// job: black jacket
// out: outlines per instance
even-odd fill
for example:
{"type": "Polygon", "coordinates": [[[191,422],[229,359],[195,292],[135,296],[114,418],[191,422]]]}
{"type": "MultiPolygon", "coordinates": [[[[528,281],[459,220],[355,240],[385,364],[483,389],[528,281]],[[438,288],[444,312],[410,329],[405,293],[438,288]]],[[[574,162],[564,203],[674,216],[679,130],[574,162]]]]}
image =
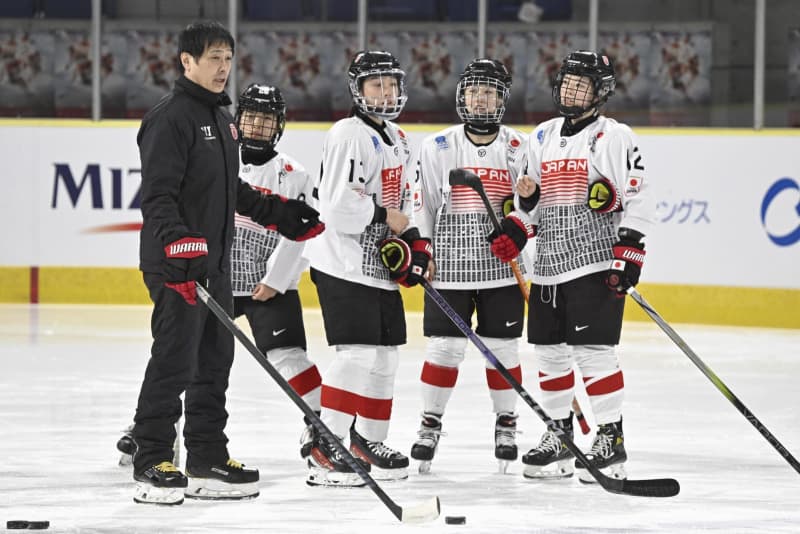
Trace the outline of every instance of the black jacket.
{"type": "Polygon", "coordinates": [[[239,179],[238,134],[233,118],[225,108],[232,100],[224,93],[212,93],[181,75],[172,91],[147,113],[143,119],[137,137],[140,152],[142,177],[141,200],[143,224],[140,236],[140,270],[160,274],[165,245],[191,232],[200,233],[208,242],[208,276],[230,272],[230,251],[234,233],[234,210],[265,225],[269,223],[273,199],[264,197],[239,179]]]}

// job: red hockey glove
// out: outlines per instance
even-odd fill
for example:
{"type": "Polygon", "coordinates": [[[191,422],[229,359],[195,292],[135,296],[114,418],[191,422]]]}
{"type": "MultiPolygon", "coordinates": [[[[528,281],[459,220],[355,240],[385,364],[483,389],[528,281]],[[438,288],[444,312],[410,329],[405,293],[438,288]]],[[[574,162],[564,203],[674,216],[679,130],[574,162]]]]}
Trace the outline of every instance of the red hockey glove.
{"type": "Polygon", "coordinates": [[[618,296],[624,296],[628,288],[636,286],[639,280],[643,263],[645,257],[644,244],[639,242],[639,240],[626,237],[622,237],[613,247],[613,253],[614,257],[608,274],[606,279],[606,283],[609,288],[617,292],[618,296]]]}
{"type": "Polygon", "coordinates": [[[407,287],[411,287],[420,283],[424,277],[425,272],[428,270],[428,266],[433,254],[432,242],[428,239],[419,238],[410,242],[411,252],[411,265],[404,280],[398,282],[407,287]]]}
{"type": "Polygon", "coordinates": [[[165,246],[165,258],[162,264],[163,273],[166,279],[165,286],[174,290],[180,294],[189,305],[196,305],[196,291],[195,280],[206,278],[208,249],[206,240],[199,233],[189,232],[184,236],[176,239],[165,246]]]}
{"type": "Polygon", "coordinates": [[[503,262],[509,262],[518,256],[527,243],[528,239],[534,237],[536,232],[536,227],[526,222],[515,213],[511,213],[501,221],[502,232],[494,231],[486,238],[491,244],[491,252],[503,262]]]}
{"type": "Polygon", "coordinates": [[[279,195],[273,195],[274,199],[273,208],[271,219],[276,226],[279,233],[294,241],[304,241],[312,238],[322,233],[326,227],[319,219],[319,213],[314,209],[304,202],[293,199],[288,199],[279,195]]]}
{"type": "MultiPolygon", "coordinates": [[[[383,241],[379,247],[381,261],[388,269],[392,280],[406,287],[411,287],[419,283],[423,279],[429,263],[432,258],[432,245],[429,239],[418,238],[408,241],[404,238],[391,237],[383,241]]],[[[411,234],[405,233],[412,237],[419,236],[415,229],[411,234]]]]}

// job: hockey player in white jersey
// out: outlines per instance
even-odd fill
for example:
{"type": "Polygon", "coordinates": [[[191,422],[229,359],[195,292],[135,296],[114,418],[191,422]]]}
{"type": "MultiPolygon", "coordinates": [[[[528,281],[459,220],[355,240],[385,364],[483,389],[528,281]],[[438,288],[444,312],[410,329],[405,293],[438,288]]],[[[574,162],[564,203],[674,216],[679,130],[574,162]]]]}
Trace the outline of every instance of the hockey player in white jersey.
{"type": "MultiPolygon", "coordinates": [[[[427,137],[422,143],[416,168],[416,178],[420,183],[420,201],[414,214],[422,236],[432,238],[436,261],[435,276],[432,283],[467,324],[471,324],[473,313],[477,314],[477,333],[500,361],[518,381],[522,382],[518,346],[524,323],[524,299],[510,267],[492,255],[487,235],[492,231],[492,223],[485,206],[475,191],[463,185],[449,186],[448,176],[451,169],[464,168],[479,176],[493,209],[502,217],[504,201],[513,197],[516,182],[525,167],[525,135],[501,124],[513,79],[502,62],[481,57],[470,62],[461,74],[456,90],[456,108],[462,123],[427,137]]],[[[411,457],[420,461],[420,472],[429,471],[442,431],[442,419],[465,355],[467,339],[427,294],[424,309],[424,335],[428,338],[425,361],[421,372],[423,411],[418,440],[412,446],[411,457]]],[[[518,395],[494,367],[486,362],[486,379],[496,419],[494,428],[495,454],[504,473],[508,462],[517,459],[515,407],[518,395]]]]}
{"type": "MultiPolygon", "coordinates": [[[[403,305],[397,283],[412,285],[418,282],[431,265],[431,243],[421,238],[413,223],[412,186],[407,180],[410,151],[405,133],[392,120],[399,115],[406,101],[403,72],[393,55],[384,51],[361,51],[356,54],[348,70],[349,85],[354,104],[352,115],[335,123],[326,135],[322,152],[322,162],[316,194],[318,208],[327,228],[323,238],[305,250],[311,261],[311,276],[317,288],[328,344],[335,347],[336,357],[324,374],[321,399],[322,419],[338,437],[349,440],[351,452],[369,465],[373,477],[379,480],[406,478],[409,461],[405,455],[385,445],[392,411],[394,381],[398,363],[398,346],[406,343],[406,327],[403,305]],[[399,253],[401,257],[394,272],[390,272],[381,261],[381,253],[393,257],[399,253]]],[[[323,437],[316,440],[309,459],[309,485],[364,485],[343,462],[336,450],[323,437]]]]}
{"type": "MultiPolygon", "coordinates": [[[[293,388],[314,411],[320,412],[321,377],[316,365],[308,357],[302,309],[297,287],[301,273],[307,266],[307,261],[301,256],[306,242],[295,242],[282,237],[274,228],[260,226],[247,217],[235,215],[235,233],[231,257],[235,317],[246,315],[258,347],[293,388]]],[[[251,84],[240,94],[235,121],[240,131],[240,178],[254,188],[262,192],[305,201],[310,200],[314,182],[301,164],[287,154],[276,151],[276,146],[285,131],[286,104],[279,88],[267,85],[251,84]]],[[[309,457],[314,427],[306,420],[306,428],[301,439],[301,457],[309,457]]]]}
{"type": "MultiPolygon", "coordinates": [[[[530,214],[537,238],[528,317],[528,342],[534,344],[539,366],[539,382],[543,409],[569,437],[573,436],[570,406],[574,386],[573,361],[579,367],[592,408],[599,427],[587,457],[607,475],[624,479],[626,455],[622,425],[623,377],[615,351],[620,336],[626,289],[637,284],[645,255],[643,239],[654,223],[655,204],[644,171],[644,160],[635,135],[629,127],[600,114],[600,108],[613,93],[615,82],[614,69],[608,57],[588,51],[574,51],[564,59],[553,89],[553,97],[561,117],[541,123],[531,134],[528,146],[528,167],[531,178],[521,179],[518,190],[521,196],[539,188],[539,201],[536,207],[520,202],[530,214]]],[[[574,473],[572,456],[552,431],[547,430],[538,445],[523,456],[526,477],[568,477],[574,473]]],[[[517,248],[527,240],[511,226],[493,242],[493,248],[504,260],[515,255],[517,248]]],[[[585,468],[576,463],[581,481],[594,481],[585,468]]]]}

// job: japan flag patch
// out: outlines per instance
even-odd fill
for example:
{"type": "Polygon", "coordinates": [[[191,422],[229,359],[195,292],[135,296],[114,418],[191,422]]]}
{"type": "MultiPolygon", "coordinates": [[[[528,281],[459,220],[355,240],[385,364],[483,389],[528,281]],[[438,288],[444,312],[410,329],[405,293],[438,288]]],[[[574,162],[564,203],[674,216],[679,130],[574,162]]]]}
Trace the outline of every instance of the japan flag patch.
{"type": "Polygon", "coordinates": [[[635,176],[628,177],[628,180],[625,189],[625,196],[633,196],[639,193],[640,191],[643,180],[643,178],[635,176]]]}

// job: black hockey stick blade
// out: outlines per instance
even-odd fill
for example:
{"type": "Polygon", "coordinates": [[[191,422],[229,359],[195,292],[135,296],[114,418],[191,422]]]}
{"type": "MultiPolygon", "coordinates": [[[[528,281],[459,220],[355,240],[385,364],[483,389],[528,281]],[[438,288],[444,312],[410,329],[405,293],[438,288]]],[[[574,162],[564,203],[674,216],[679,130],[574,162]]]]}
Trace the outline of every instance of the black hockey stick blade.
{"type": "Polygon", "coordinates": [[[493,226],[498,232],[502,231],[500,222],[498,217],[491,205],[491,203],[487,196],[482,182],[478,176],[470,171],[462,168],[451,169],[449,176],[449,184],[452,186],[458,185],[468,187],[474,190],[480,197],[484,205],[491,220],[493,226]]]}
{"type": "Polygon", "coordinates": [[[736,408],[796,471],[800,474],[800,463],[744,404],[738,398],[726,385],[699,357],[677,333],[656,311],[635,288],[631,287],[626,291],[647,314],[700,370],[712,383],[736,408]]]}
{"type": "Polygon", "coordinates": [[[311,408],[294,390],[250,339],[238,327],[230,316],[208,292],[203,285],[198,282],[196,286],[198,296],[209,309],[217,318],[251,354],[302,412],[319,432],[324,437],[340,452],[343,460],[366,484],[401,522],[410,523],[421,523],[435,520],[440,515],[440,502],[438,497],[434,497],[420,504],[410,507],[402,507],[392,500],[364,468],[355,459],[350,452],[311,408]]]}
{"type": "Polygon", "coordinates": [[[459,185],[467,186],[474,189],[478,187],[482,189],[482,182],[478,176],[470,171],[462,168],[451,169],[449,173],[449,182],[450,186],[459,185]]]}
{"type": "Polygon", "coordinates": [[[555,433],[568,449],[596,480],[600,486],[609,492],[634,496],[655,497],[671,497],[679,494],[680,488],[677,480],[669,478],[660,479],[624,480],[615,479],[607,476],[590,463],[588,459],[572,440],[546,413],[508,370],[442,296],[427,280],[423,279],[421,283],[425,291],[456,326],[476,347],[501,375],[532,409],[548,427],[551,431],[555,433]]]}

